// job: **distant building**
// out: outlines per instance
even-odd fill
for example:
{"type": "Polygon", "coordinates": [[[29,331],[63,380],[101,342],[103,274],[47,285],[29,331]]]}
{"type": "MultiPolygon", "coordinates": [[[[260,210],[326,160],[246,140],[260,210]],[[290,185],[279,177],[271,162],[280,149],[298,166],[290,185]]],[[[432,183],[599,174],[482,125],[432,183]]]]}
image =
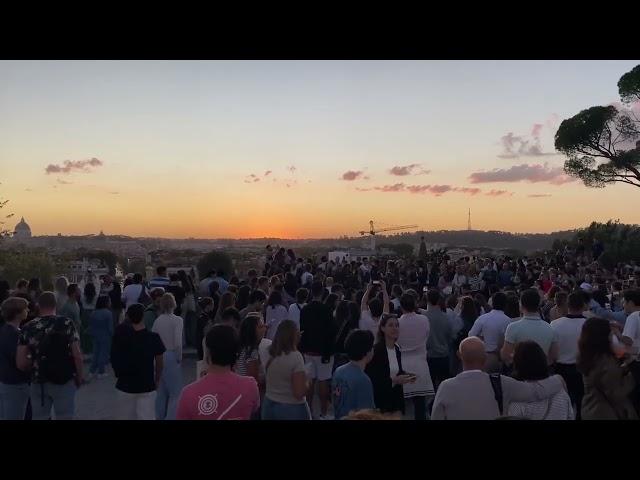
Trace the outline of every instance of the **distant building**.
{"type": "Polygon", "coordinates": [[[25,221],[23,216],[20,222],[16,225],[14,231],[13,238],[17,240],[26,240],[32,238],[32,233],[29,225],[25,221]]]}

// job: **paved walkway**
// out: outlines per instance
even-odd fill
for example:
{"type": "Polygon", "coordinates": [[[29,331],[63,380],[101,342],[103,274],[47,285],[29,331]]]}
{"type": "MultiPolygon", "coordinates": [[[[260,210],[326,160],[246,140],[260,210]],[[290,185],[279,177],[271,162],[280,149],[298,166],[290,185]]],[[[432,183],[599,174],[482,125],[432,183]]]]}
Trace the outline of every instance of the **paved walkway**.
{"type": "MultiPolygon", "coordinates": [[[[102,379],[95,379],[78,390],[76,398],[76,418],[80,420],[113,420],[116,412],[116,401],[117,395],[115,387],[116,380],[112,370],[109,366],[108,370],[109,376],[102,379]]],[[[184,358],[182,364],[183,378],[184,386],[195,380],[196,372],[196,360],[193,358],[184,358]]],[[[89,364],[85,363],[85,372],[88,372],[89,364]]]]}

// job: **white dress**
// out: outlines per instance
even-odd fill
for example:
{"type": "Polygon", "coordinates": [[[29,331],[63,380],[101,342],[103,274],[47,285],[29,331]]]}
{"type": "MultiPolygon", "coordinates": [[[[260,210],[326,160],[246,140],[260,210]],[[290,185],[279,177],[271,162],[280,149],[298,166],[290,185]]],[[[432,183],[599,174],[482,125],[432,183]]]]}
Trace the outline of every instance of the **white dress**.
{"type": "Polygon", "coordinates": [[[417,396],[434,396],[434,390],[427,361],[427,350],[426,345],[429,334],[430,328],[429,320],[426,316],[415,313],[410,313],[401,315],[399,322],[399,337],[397,343],[401,349],[403,369],[406,373],[416,374],[416,382],[403,385],[403,389],[405,398],[409,398],[417,396]]]}

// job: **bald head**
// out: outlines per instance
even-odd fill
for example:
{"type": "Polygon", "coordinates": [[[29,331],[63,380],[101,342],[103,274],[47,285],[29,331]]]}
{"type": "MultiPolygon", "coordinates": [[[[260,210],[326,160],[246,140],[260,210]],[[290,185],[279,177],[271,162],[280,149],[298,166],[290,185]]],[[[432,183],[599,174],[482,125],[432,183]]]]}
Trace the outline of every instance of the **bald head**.
{"type": "Polygon", "coordinates": [[[463,365],[463,370],[473,370],[475,369],[482,370],[485,364],[486,358],[485,345],[483,341],[477,337],[473,336],[465,339],[460,343],[459,350],[459,355],[463,365]]]}

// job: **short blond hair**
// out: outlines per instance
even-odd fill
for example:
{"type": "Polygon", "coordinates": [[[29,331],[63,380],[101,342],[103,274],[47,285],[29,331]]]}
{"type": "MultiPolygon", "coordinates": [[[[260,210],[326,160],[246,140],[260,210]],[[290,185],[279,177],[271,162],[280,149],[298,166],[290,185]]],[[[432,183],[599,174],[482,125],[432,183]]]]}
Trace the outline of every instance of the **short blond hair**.
{"type": "Polygon", "coordinates": [[[177,305],[174,295],[171,293],[164,293],[161,298],[159,304],[159,309],[161,314],[165,314],[172,313],[176,309],[177,305]]]}

